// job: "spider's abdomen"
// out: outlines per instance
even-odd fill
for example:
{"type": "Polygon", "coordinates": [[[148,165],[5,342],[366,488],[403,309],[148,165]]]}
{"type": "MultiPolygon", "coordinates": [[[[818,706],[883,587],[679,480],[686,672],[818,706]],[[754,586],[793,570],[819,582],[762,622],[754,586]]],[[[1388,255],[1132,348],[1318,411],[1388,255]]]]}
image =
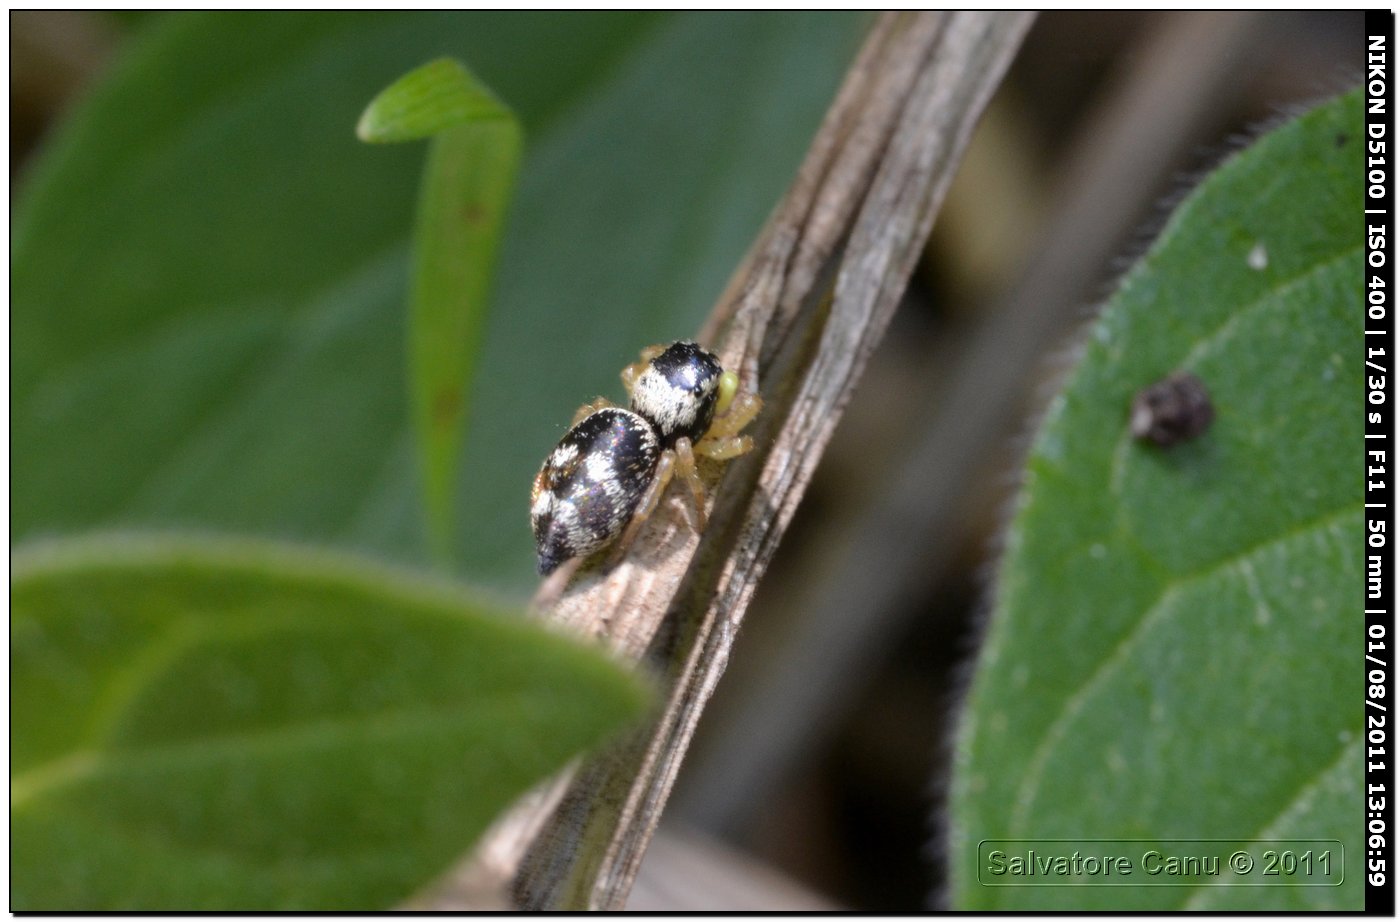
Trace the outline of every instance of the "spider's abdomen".
{"type": "Polygon", "coordinates": [[[652,360],[636,381],[632,389],[631,409],[655,426],[663,447],[670,448],[682,435],[697,443],[708,430],[714,417],[719,392],[719,383],[723,370],[716,356],[692,342],[673,343],[652,360]]]}
{"type": "Polygon", "coordinates": [[[593,554],[617,538],[625,528],[650,484],[661,450],[657,435],[646,418],[618,407],[594,411],[571,429],[546,459],[535,480],[532,495],[531,519],[537,548],[539,573],[547,575],[569,558],[593,554]]]}

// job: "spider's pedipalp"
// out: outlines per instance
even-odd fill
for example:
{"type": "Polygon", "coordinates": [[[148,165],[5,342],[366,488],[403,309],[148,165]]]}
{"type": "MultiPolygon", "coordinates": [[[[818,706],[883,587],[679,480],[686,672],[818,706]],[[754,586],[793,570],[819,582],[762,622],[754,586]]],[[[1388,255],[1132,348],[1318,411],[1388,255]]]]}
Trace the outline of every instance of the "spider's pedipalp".
{"type": "Polygon", "coordinates": [[[763,401],[755,393],[744,393],[734,397],[725,411],[715,417],[709,429],[705,434],[705,439],[719,439],[737,434],[751,422],[762,409],[763,401]]]}

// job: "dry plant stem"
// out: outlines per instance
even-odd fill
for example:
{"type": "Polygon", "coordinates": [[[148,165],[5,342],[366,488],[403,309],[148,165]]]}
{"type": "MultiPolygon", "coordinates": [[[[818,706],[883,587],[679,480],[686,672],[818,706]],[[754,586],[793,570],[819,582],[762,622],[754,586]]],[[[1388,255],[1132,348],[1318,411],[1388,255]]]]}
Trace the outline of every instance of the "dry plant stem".
{"type": "Polygon", "coordinates": [[[746,853],[692,831],[663,822],[648,849],[626,907],[630,912],[834,912],[843,909],[746,853]]]}
{"type": "Polygon", "coordinates": [[[900,634],[900,618],[918,610],[909,603],[933,573],[945,567],[956,546],[946,525],[995,460],[989,460],[1037,372],[1045,370],[1036,360],[1082,316],[1082,305],[1124,239],[1159,192],[1174,162],[1202,140],[1205,125],[1219,120],[1241,86],[1240,71],[1256,55],[1259,13],[1170,13],[1161,30],[1132,57],[1133,68],[1095,113],[1075,146],[1057,208],[1029,269],[963,353],[947,393],[916,395],[913,403],[927,405],[931,412],[912,417],[907,431],[919,435],[882,496],[852,528],[832,539],[845,557],[810,583],[799,605],[805,614],[800,632],[746,694],[750,701],[703,756],[684,812],[695,825],[716,833],[741,833],[746,820],[771,797],[790,769],[832,727],[853,684],[900,634]]]}
{"type": "Polygon", "coordinates": [[[757,450],[730,463],[703,535],[696,535],[674,501],[668,499],[640,532],[626,560],[612,568],[582,567],[561,594],[536,596],[549,621],[606,640],[623,656],[643,662],[658,677],[664,703],[651,722],[627,740],[586,762],[566,781],[547,786],[497,824],[483,842],[473,879],[482,887],[504,882],[511,903],[525,909],[621,909],[705,703],[726,664],[735,631],[856,382],[896,306],[968,137],[1032,18],[1012,13],[895,13],[879,16],[784,201],[751,251],[702,335],[749,388],[758,385],[766,406],[753,428],[757,450]]]}

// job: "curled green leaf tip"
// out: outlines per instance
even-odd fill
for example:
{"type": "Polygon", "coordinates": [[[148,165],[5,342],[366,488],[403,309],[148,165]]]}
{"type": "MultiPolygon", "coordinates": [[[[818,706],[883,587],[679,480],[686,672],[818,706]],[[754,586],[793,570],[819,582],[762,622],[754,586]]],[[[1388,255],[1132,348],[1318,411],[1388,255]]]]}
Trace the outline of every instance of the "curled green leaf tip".
{"type": "Polygon", "coordinates": [[[451,58],[439,58],[410,71],[379,93],[365,109],[356,127],[358,139],[368,143],[387,143],[424,139],[453,126],[473,122],[500,120],[514,122],[515,116],[499,99],[460,62],[451,58]]]}

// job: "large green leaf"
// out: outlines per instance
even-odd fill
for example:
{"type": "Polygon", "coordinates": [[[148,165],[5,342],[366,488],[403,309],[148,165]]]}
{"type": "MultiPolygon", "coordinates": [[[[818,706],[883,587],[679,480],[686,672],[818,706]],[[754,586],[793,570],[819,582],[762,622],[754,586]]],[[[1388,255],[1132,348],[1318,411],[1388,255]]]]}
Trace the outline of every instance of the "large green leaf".
{"type": "Polygon", "coordinates": [[[367,909],[387,907],[444,869],[512,798],[638,713],[645,697],[636,681],[599,655],[517,621],[502,619],[462,591],[358,561],[270,543],[124,537],[60,542],[17,554],[13,567],[11,641],[11,907],[17,909],[367,909]]]}
{"type": "Polygon", "coordinates": [[[649,342],[691,334],[788,181],[858,41],[860,18],[851,14],[630,14],[268,13],[168,16],[128,55],[52,146],[15,214],[12,256],[12,529],[16,537],[110,525],[197,525],[340,543],[414,561],[426,558],[404,362],[408,246],[421,152],[359,145],[352,132],[364,103],[396,77],[436,55],[459,57],[521,117],[527,146],[475,379],[473,410],[459,477],[460,569],[478,581],[519,591],[535,580],[526,508],[529,480],[578,404],[604,391],[618,396],[617,370],[649,342]]]}
{"type": "Polygon", "coordinates": [[[1355,92],[1275,131],[1226,164],[1180,207],[1153,249],[1125,280],[1091,333],[1078,368],[1053,404],[1034,445],[998,586],[997,602],[959,741],[952,804],[953,905],[963,908],[1362,908],[1360,672],[1362,535],[1359,467],[1362,303],[1361,100],[1355,92]],[[1279,839],[1340,839],[1346,847],[1345,883],[1339,887],[1229,887],[1227,874],[1197,887],[989,887],[977,882],[976,845],[985,839],[1279,839]],[[1131,440],[1127,414],[1135,392],[1180,368],[1198,375],[1213,398],[1216,421],[1204,435],[1165,449],[1131,440]]]}

